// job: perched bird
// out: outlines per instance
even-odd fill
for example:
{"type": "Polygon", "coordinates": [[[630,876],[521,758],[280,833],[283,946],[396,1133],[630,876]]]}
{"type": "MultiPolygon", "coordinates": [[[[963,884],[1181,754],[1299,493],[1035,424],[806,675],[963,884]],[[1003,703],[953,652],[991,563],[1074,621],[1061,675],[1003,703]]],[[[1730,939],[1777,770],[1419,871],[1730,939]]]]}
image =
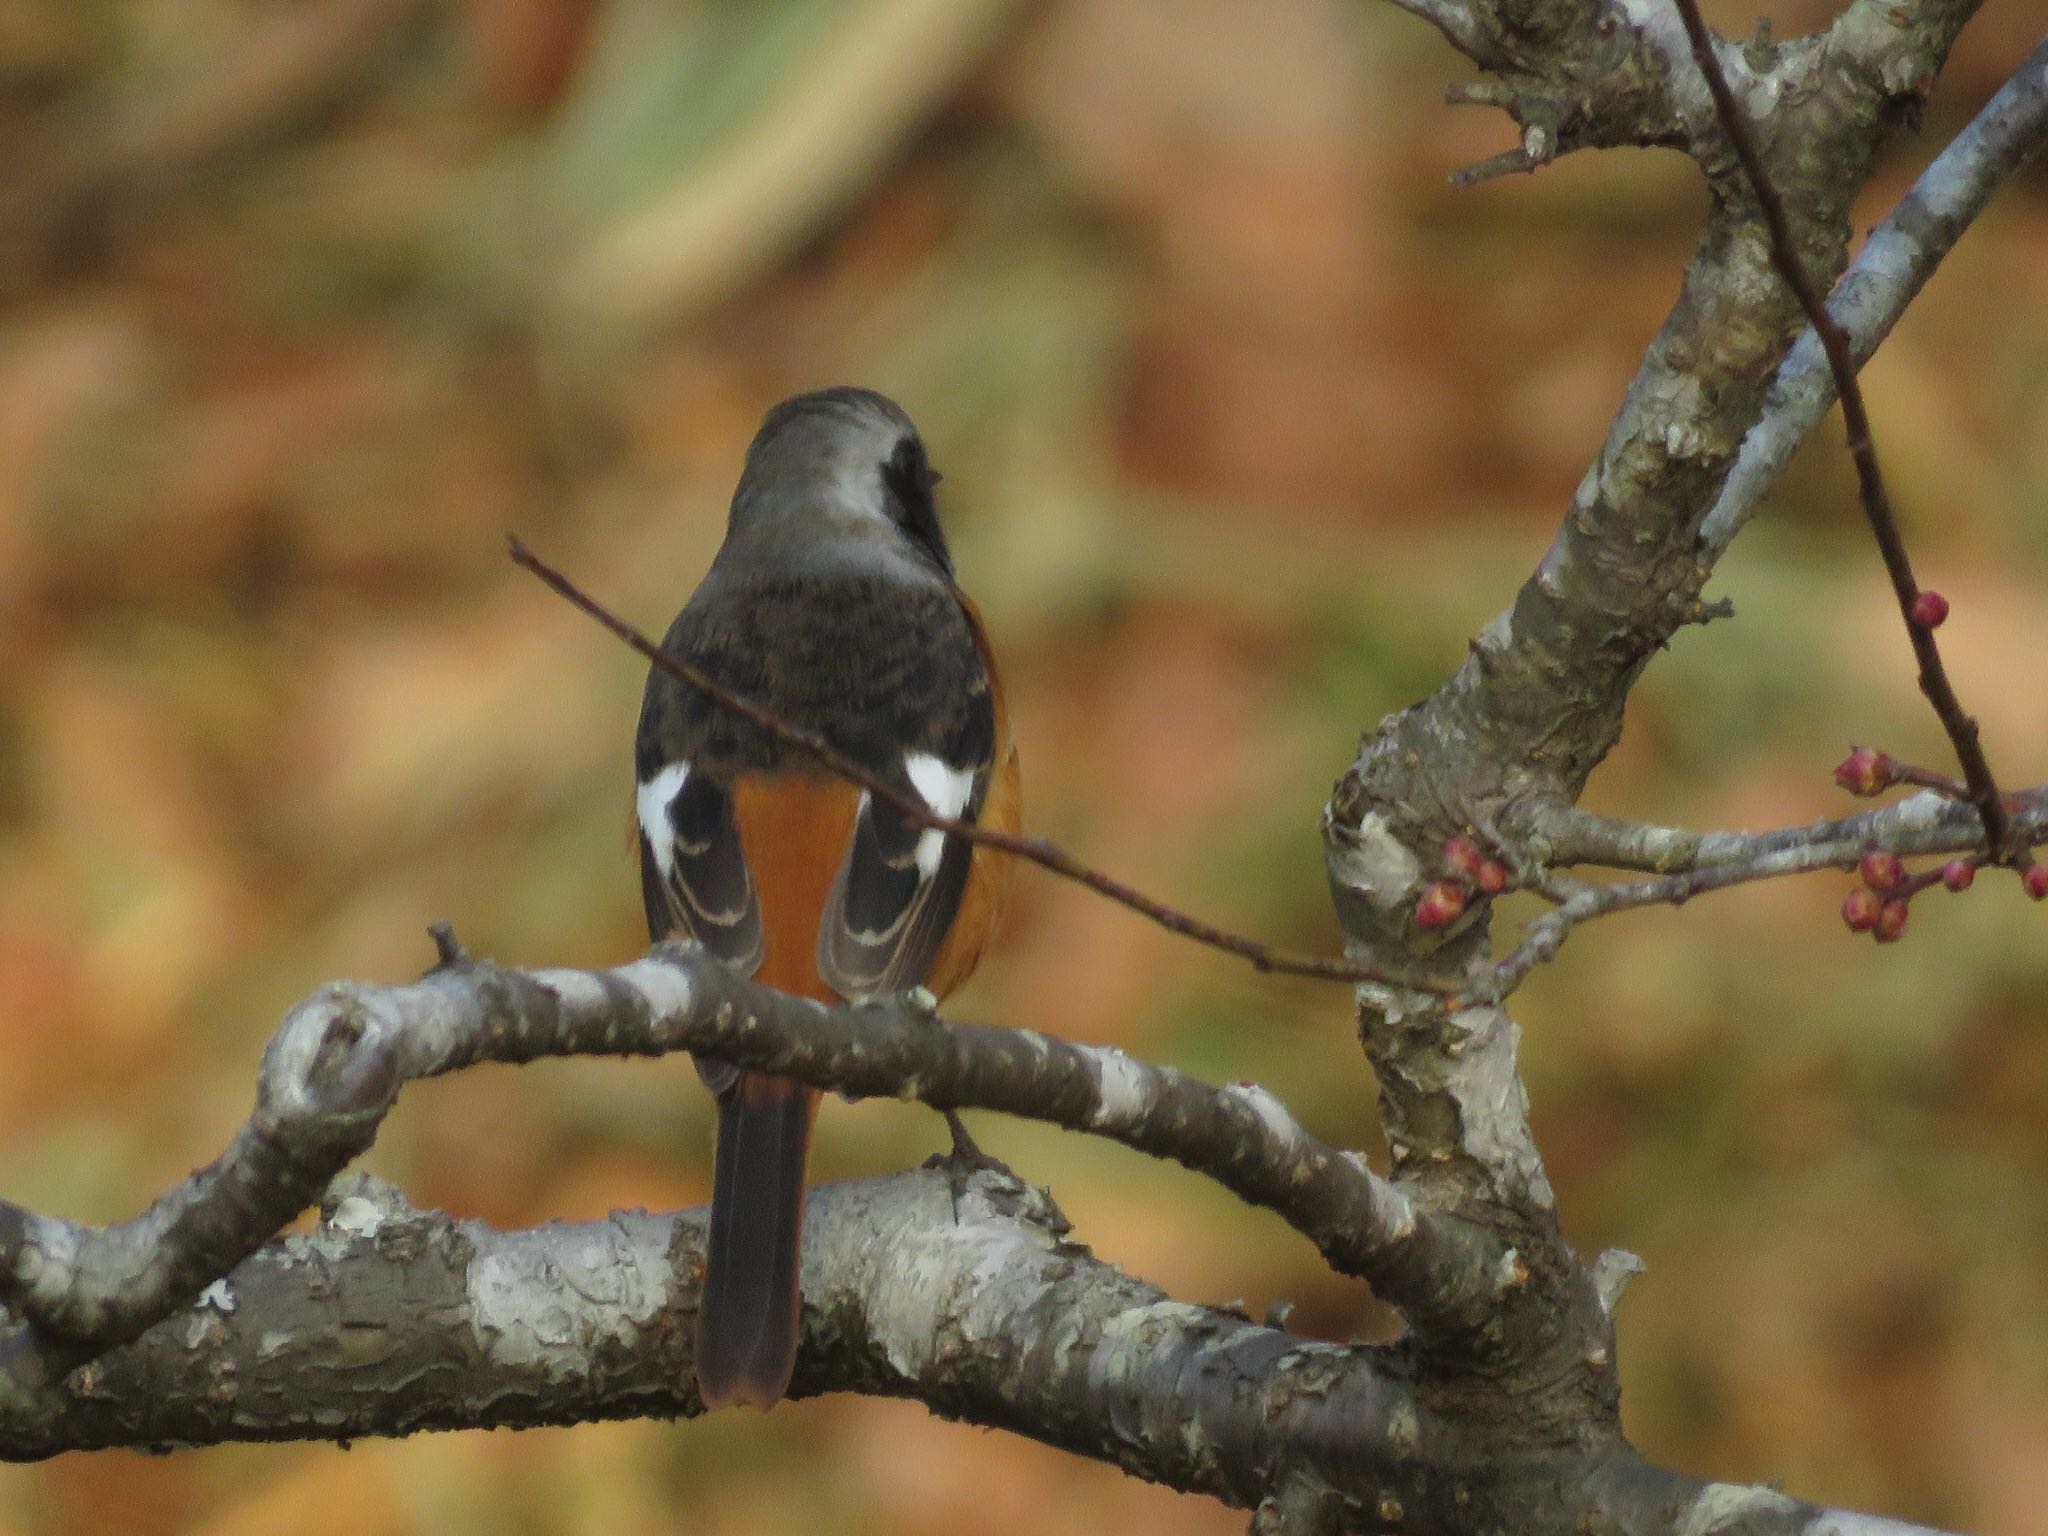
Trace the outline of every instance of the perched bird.
{"type": "MultiPolygon", "coordinates": [[[[836,388],[795,396],[770,410],[749,448],[720,551],[666,636],[663,648],[787,724],[819,732],[837,749],[936,813],[1011,832],[1019,820],[1018,770],[994,659],[976,609],[959,589],[934,506],[935,473],[914,425],[893,401],[866,389],[836,388]]],[[[943,997],[974,970],[994,922],[1009,859],[918,823],[658,667],[648,676],[636,744],[637,808],[644,899],[650,935],[693,937],[726,965],[779,989],[833,1003],[921,988],[943,997]]],[[[819,1093],[798,1083],[698,1057],[698,1070],[719,1100],[714,1194],[697,1344],[699,1385],[705,1404],[772,1406],[787,1391],[800,1329],[799,1257],[805,1161],[819,1093]]]]}

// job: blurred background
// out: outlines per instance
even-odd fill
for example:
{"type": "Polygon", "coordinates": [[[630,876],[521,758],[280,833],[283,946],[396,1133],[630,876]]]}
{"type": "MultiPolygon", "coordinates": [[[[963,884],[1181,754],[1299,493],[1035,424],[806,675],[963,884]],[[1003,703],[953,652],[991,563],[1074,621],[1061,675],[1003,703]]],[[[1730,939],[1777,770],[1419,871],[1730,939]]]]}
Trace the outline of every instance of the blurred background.
{"type": "MultiPolygon", "coordinates": [[[[759,413],[794,389],[861,381],[899,396],[931,443],[959,565],[1007,658],[1035,827],[1165,899],[1293,946],[1333,947],[1315,818],[1360,729],[1437,685],[1538,557],[1672,297],[1705,203],[1696,173],[1675,154],[1607,153],[1453,194],[1447,174],[1512,142],[1505,118],[1440,100],[1469,70],[1430,29],[1387,6],[1324,0],[726,0],[3,0],[0,36],[0,1194],[83,1220],[122,1218],[218,1149],[248,1109],[256,1057],[283,1010],[329,977],[409,979],[431,961],[426,925],[447,917],[474,952],[529,963],[617,963],[644,944],[625,816],[641,665],[504,559],[510,531],[656,631],[702,573],[759,413]]],[[[1526,1079],[1571,1236],[1648,1259],[1620,1317],[1627,1420],[1644,1450],[1679,1467],[2000,1535],[2048,1529],[2048,915],[2002,878],[1918,902],[1907,941],[1881,951],[1841,930],[1842,877],[1816,877],[1597,924],[1522,994],[1526,1079]]],[[[1239,1531],[1243,1516],[906,1405],[835,1399],[702,1423],[69,1459],[0,1471],[0,1533],[338,1533],[1239,1531]]],[[[1592,804],[1700,826],[1759,827],[1843,812],[1828,771],[1852,739],[1943,763],[1830,423],[1716,582],[1741,618],[1684,634],[1648,674],[1592,804]]],[[[1943,642],[2011,782],[2048,778],[2048,184],[2036,166],[1969,235],[1867,374],[1882,448],[1924,577],[1955,602],[1943,642]]],[[[1321,1137],[1379,1151],[1345,990],[1264,978],[1028,872],[1003,941],[956,1009],[1273,1087],[1321,1137]]],[[[684,1065],[572,1063],[479,1071],[409,1091],[369,1162],[422,1202],[512,1225],[706,1197],[709,1105],[684,1065]]],[[[982,1116],[984,1142],[1056,1193],[1097,1251],[1197,1302],[1295,1302],[1294,1326],[1325,1337],[1378,1336],[1388,1320],[1284,1228],[1177,1170],[1093,1141],[982,1116]]],[[[1920,127],[1890,153],[1860,219],[1871,223],[2048,28],[2048,0],[1996,0],[1967,34],[1920,127]]],[[[940,1145],[938,1119],[908,1106],[830,1104],[815,1161],[822,1177],[905,1166],[940,1145]]],[[[1782,37],[1822,24],[1828,7],[1804,0],[1773,18],[1782,37]]]]}

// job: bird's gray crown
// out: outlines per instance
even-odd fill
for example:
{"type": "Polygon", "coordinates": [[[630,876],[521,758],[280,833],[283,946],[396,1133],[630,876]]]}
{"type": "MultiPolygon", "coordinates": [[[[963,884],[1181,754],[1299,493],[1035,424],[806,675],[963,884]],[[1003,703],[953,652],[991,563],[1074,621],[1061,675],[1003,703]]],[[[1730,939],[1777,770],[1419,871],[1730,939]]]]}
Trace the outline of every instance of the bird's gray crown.
{"type": "Polygon", "coordinates": [[[837,386],[797,395],[771,408],[752,442],[731,509],[725,542],[713,571],[719,575],[863,572],[919,582],[950,581],[952,566],[931,499],[936,481],[915,426],[899,406],[874,390],[837,386]]]}

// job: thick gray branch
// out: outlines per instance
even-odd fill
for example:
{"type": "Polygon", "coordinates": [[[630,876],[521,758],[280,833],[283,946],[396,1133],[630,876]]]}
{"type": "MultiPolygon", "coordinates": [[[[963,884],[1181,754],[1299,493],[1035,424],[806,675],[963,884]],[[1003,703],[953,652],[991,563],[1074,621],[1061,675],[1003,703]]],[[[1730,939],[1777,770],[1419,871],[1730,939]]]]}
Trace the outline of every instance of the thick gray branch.
{"type": "Polygon", "coordinates": [[[132,1221],[98,1231],[0,1203],[0,1297],[32,1325],[0,1353],[0,1371],[31,1387],[138,1333],[267,1241],[368,1145],[403,1084],[486,1061],[515,1062],[572,1054],[658,1054],[688,1049],[862,1096],[918,1097],[937,1106],[1000,1109],[1108,1137],[1205,1173],[1298,1226],[1342,1272],[1362,1276],[1420,1321],[1470,1330],[1483,1324],[1495,1289],[1493,1256],[1471,1231],[1437,1219],[1351,1154],[1311,1138],[1271,1093],[1247,1083],[1217,1089],[1176,1071],[1027,1031],[947,1024],[911,1002],[834,1010],[743,981],[689,945],[664,945],[649,957],[610,971],[516,970],[458,959],[410,986],[331,985],[290,1012],[266,1051],[255,1113],[226,1153],[132,1221]]]}
{"type": "MultiPolygon", "coordinates": [[[[1681,146],[1699,163],[1713,197],[1706,226],[1675,303],[1543,558],[1507,608],[1479,630],[1464,665],[1430,697],[1370,730],[1330,800],[1324,824],[1332,891],[1354,953],[1393,970],[1471,975],[1470,1000],[1496,996],[1488,903],[1478,898],[1447,928],[1416,923],[1416,897],[1445,874],[1445,839],[1474,833],[1512,864],[1541,865],[1543,826],[1572,804],[1619,735],[1628,698],[1645,665],[1684,627],[1709,613],[1701,595],[1714,561],[1697,536],[1804,318],[1777,271],[1751,189],[1732,154],[1674,8],[1660,0],[1583,5],[1563,0],[1472,0],[1485,46],[1467,51],[1501,79],[1464,95],[1506,107],[1524,127],[1529,162],[1580,144],[1636,143],[1681,146]]],[[[1483,1383],[1519,1396],[1522,1416],[1553,1441],[1616,1432],[1611,1323],[1598,1284],[1560,1235],[1515,1067],[1513,1022],[1495,1006],[1456,1006],[1389,987],[1361,988],[1361,1038],[1376,1072],[1397,1178],[1436,1207],[1488,1228],[1519,1267],[1520,1283],[1503,1290],[1489,1351],[1420,1355],[1433,1391],[1471,1394],[1469,1415],[1486,1417],[1483,1383]]],[[[1802,264],[1830,282],[1846,261],[1851,206],[1881,143],[1936,75],[1974,0],[1930,0],[1907,6],[1856,0],[1826,34],[1783,44],[1714,45],[1790,217],[1802,264]]]]}
{"type": "MultiPolygon", "coordinates": [[[[1414,1391],[1398,1349],[1316,1344],[1229,1312],[1180,1303],[1092,1257],[1045,1198],[1008,1174],[981,1169],[960,1183],[942,1170],[827,1186],[812,1193],[807,1223],[805,1337],[793,1390],[799,1395],[846,1391],[917,1398],[946,1416],[1022,1433],[1155,1481],[1291,1520],[1276,1529],[1453,1531],[1494,1524],[1530,1531],[1610,1530],[1649,1533],[1902,1533],[1909,1529],[1809,1507],[1762,1489],[1702,1484],[1644,1464],[1614,1443],[1526,1459],[1467,1456],[1461,1434],[1414,1391]]],[[[0,1458],[28,1461],[75,1449],[395,1435],[435,1429],[532,1426],[699,1412],[690,1351],[704,1236],[703,1213],[621,1212],[602,1222],[505,1232],[408,1207],[391,1187],[354,1175],[335,1190],[318,1229],[270,1244],[188,1308],[62,1383],[0,1401],[0,1458]]]]}

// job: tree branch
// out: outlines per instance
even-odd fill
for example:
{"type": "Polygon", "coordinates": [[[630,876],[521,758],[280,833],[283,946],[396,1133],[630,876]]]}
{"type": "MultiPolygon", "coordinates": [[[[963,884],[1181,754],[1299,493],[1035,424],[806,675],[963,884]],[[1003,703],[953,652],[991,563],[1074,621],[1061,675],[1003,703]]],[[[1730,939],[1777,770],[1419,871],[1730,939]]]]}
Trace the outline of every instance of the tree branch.
{"type": "MultiPolygon", "coordinates": [[[[1676,15],[1665,5],[1576,6],[1548,0],[1477,1],[1501,48],[1472,56],[1503,76],[1495,97],[1524,125],[1554,123],[1557,147],[1619,142],[1679,145],[1699,163],[1713,193],[1706,228],[1675,303],[1543,559],[1505,610],[1480,630],[1457,673],[1428,698],[1369,730],[1323,817],[1331,885],[1352,952],[1397,969],[1465,972],[1472,1007],[1374,985],[1360,988],[1361,1037],[1376,1074],[1397,1179],[1511,1247],[1527,1278],[1500,1298],[1497,1354],[1475,1373],[1472,1360],[1423,1358],[1431,1390],[1455,1397],[1481,1378],[1464,1408],[1483,1420],[1485,1390],[1511,1392],[1552,1443],[1619,1432],[1605,1291],[1564,1240],[1527,1120],[1511,1018],[1493,1004],[1490,903],[1480,898],[1431,928],[1417,922],[1417,896],[1444,877],[1448,839],[1476,835],[1525,868],[1542,864],[1545,820],[1573,803],[1618,737],[1627,700],[1643,669],[1685,624],[1697,622],[1715,551],[1703,552],[1696,534],[1802,321],[1798,302],[1773,272],[1771,244],[1676,15]]],[[[1753,120],[1769,174],[1785,194],[1803,267],[1831,277],[1846,260],[1851,204],[1884,137],[1938,70],[1973,0],[1878,8],[1858,1],[1826,35],[1787,43],[1710,47],[1753,120]]]]}
{"type": "MultiPolygon", "coordinates": [[[[1847,333],[1858,365],[1873,354],[1936,268],[2001,187],[2026,161],[2048,149],[2048,40],[2036,48],[1965,129],[1943,149],[1893,211],[1872,232],[1829,300],[1829,311],[1847,333]]],[[[1820,422],[1836,398],[1832,370],[1817,333],[1809,328],[1786,357],[1770,387],[1760,419],[1745,438],[1738,457],[1699,533],[1708,559],[1718,559],[1748,521],[1799,445],[1820,422]]]]}
{"type": "MultiPolygon", "coordinates": [[[[1464,1455],[1459,1430],[1415,1390],[1399,1348],[1316,1344],[1219,1309],[1184,1304],[1094,1258],[1045,1197],[1005,1172],[979,1169],[964,1181],[933,1171],[824,1186],[811,1194],[806,1224],[805,1333],[792,1395],[847,1391],[914,1398],[949,1417],[1024,1434],[1156,1482],[1267,1512],[1268,1530],[1512,1528],[1760,1536],[1904,1536],[1917,1529],[1802,1504],[1766,1489],[1703,1483],[1647,1464],[1612,1442],[1526,1459],[1464,1455]]],[[[413,1208],[381,1181],[353,1175],[334,1190],[317,1229],[270,1244],[187,1309],[61,1383],[0,1399],[0,1460],[35,1460],[78,1449],[358,1437],[700,1413],[690,1352],[703,1263],[704,1213],[618,1212],[605,1221],[507,1232],[413,1208]]]]}
{"type": "Polygon", "coordinates": [[[2028,846],[2013,841],[1996,778],[1981,744],[1978,721],[1965,710],[1950,678],[1934,632],[1948,614],[1945,599],[1930,607],[1918,582],[1882,474],[1848,336],[1829,311],[1796,245],[1788,212],[1722,70],[1715,43],[1694,0],[1673,0],[1685,28],[1692,54],[1713,96],[1716,112],[1759,207],[1768,236],[1772,263],[1796,298],[1823,349],[1844,414],[1848,449],[1856,469],[1861,503],[1886,569],[1919,669],[1919,684],[1951,742],[1984,827],[1989,859],[2022,868],[2031,861],[2028,846]]]}
{"type": "MultiPolygon", "coordinates": [[[[1982,822],[1973,803],[1927,791],[1881,810],[1813,825],[1754,834],[1700,833],[1624,822],[1571,810],[1560,811],[1552,823],[1556,842],[1573,854],[1557,860],[1666,871],[1641,880],[1592,885],[1566,880],[1545,883],[1559,906],[1531,922],[1521,943],[1496,967],[1487,996],[1497,999],[1513,991],[1538,966],[1551,960],[1575,927],[1592,918],[1652,905],[1680,905],[1698,895],[1747,883],[1829,868],[1854,869],[1873,849],[1901,855],[1988,851],[1982,822]]],[[[2033,842],[2048,836],[2048,787],[2009,798],[2012,835],[2033,842]]]]}
{"type": "Polygon", "coordinates": [[[131,1221],[98,1231],[0,1203],[0,1296],[29,1326],[0,1344],[0,1389],[35,1390],[85,1360],[137,1335],[265,1243],[370,1143],[403,1084],[477,1064],[576,1054],[662,1054],[686,1049],[857,1095],[916,1097],[937,1107],[996,1109],[1103,1136],[1201,1172],[1300,1229],[1339,1271],[1364,1278],[1421,1326],[1469,1333],[1484,1327],[1497,1286],[1495,1253],[1471,1231],[1436,1217],[1363,1163],[1309,1136],[1275,1097],[1252,1083],[1213,1088],[1179,1072],[1029,1031],[947,1024],[914,1001],[832,1009],[742,980],[691,945],[665,944],[645,958],[609,971],[522,971],[461,959],[408,986],[331,985],[289,1012],[265,1053],[255,1112],[225,1153],[131,1221]]]}
{"type": "MultiPolygon", "coordinates": [[[[1559,807],[1537,819],[1534,840],[1552,866],[1592,865],[1662,874],[1732,874],[1737,881],[1851,866],[1875,848],[1906,856],[1985,850],[1982,825],[1972,805],[1936,791],[1924,791],[1881,808],[1843,818],[1761,832],[1701,832],[1606,817],[1569,807],[1559,807]]],[[[2048,785],[2006,797],[2016,832],[2037,841],[2048,834],[2048,785]]]]}

